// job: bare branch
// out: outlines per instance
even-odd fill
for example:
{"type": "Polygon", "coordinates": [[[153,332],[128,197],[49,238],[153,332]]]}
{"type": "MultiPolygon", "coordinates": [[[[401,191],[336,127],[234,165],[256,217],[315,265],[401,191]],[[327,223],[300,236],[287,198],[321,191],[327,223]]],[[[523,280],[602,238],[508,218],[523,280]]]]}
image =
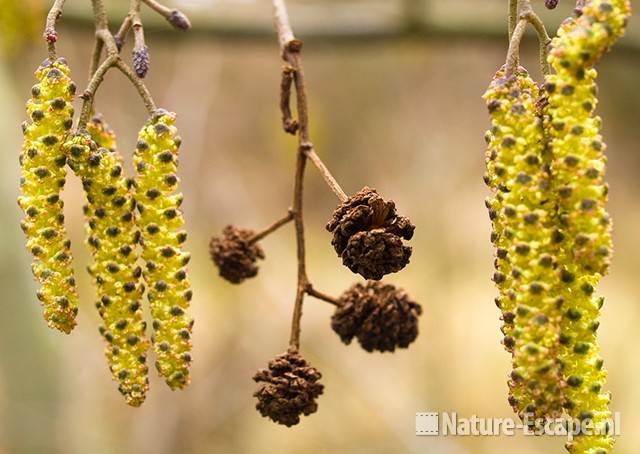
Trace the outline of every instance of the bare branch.
{"type": "Polygon", "coordinates": [[[289,210],[286,216],[276,221],[264,229],[256,233],[249,239],[249,243],[253,244],[263,239],[283,226],[290,222],[294,219],[294,214],[292,210],[289,210]]]}
{"type": "Polygon", "coordinates": [[[56,48],[57,37],[56,26],[57,22],[62,15],[62,11],[64,6],[65,0],[55,0],[47,16],[45,28],[43,36],[48,45],[49,58],[54,61],[57,57],[56,48]]]}

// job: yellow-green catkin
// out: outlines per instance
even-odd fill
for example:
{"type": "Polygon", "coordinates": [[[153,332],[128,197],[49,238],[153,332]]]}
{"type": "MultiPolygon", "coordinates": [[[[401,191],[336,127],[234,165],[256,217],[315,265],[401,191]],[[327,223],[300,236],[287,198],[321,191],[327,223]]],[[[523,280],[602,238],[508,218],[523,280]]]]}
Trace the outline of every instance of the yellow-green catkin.
{"type": "Polygon", "coordinates": [[[562,410],[560,370],[556,357],[561,314],[557,304],[557,286],[555,286],[555,208],[550,196],[549,154],[546,150],[542,121],[536,104],[539,98],[539,88],[524,68],[519,68],[512,77],[506,78],[503,70],[498,71],[484,97],[492,120],[492,127],[486,136],[488,147],[486,157],[487,173],[485,179],[494,194],[486,202],[493,225],[492,240],[496,248],[494,280],[501,294],[496,301],[502,312],[504,345],[513,355],[513,369],[509,383],[511,405],[522,418],[558,417],[562,410]]]}
{"type": "MultiPolygon", "coordinates": [[[[119,384],[119,389],[129,405],[138,406],[144,401],[148,387],[148,375],[147,358],[148,342],[145,338],[146,324],[143,320],[141,304],[144,288],[140,281],[142,270],[137,264],[136,246],[139,241],[139,233],[135,225],[133,213],[135,203],[130,190],[130,186],[124,176],[121,161],[114,152],[98,147],[87,131],[81,131],[66,142],[65,147],[70,167],[81,178],[88,202],[84,208],[87,224],[87,241],[95,261],[88,269],[96,284],[98,296],[96,306],[104,323],[99,330],[108,345],[105,352],[113,377],[119,384]]],[[[103,131],[94,130],[94,136],[99,137],[103,131]]]]}
{"type": "Polygon", "coordinates": [[[72,102],[76,87],[69,77],[69,67],[61,57],[55,61],[45,60],[35,72],[38,83],[32,87],[32,98],[27,102],[26,111],[30,120],[23,124],[24,140],[20,156],[21,174],[19,204],[25,214],[21,226],[27,238],[27,248],[34,256],[32,270],[41,287],[36,295],[43,305],[44,317],[50,327],[68,333],[75,327],[78,308],[78,299],[72,264],[70,245],[64,226],[63,203],[60,196],[66,180],[66,159],[62,145],[73,123],[73,111],[72,102]]]}
{"type": "Polygon", "coordinates": [[[604,180],[606,158],[604,154],[605,146],[600,135],[601,119],[593,114],[597,101],[596,72],[593,66],[623,33],[630,11],[630,3],[624,0],[592,0],[586,2],[575,17],[564,22],[551,46],[549,62],[556,73],[546,77],[548,104],[545,109],[545,127],[553,156],[551,168],[553,176],[553,189],[558,206],[558,216],[562,239],[558,259],[558,270],[562,284],[563,318],[561,324],[559,357],[566,387],[564,404],[570,416],[578,420],[589,419],[597,430],[590,434],[580,435],[567,444],[568,451],[578,453],[607,453],[613,448],[613,438],[607,431],[611,414],[608,408],[610,394],[603,389],[606,377],[596,337],[599,313],[604,299],[594,296],[595,285],[608,270],[612,248],[610,219],[605,209],[608,187],[604,180]]]}
{"type": "Polygon", "coordinates": [[[174,192],[179,181],[176,173],[178,161],[178,151],[181,141],[175,126],[175,114],[159,109],[140,131],[134,157],[137,176],[135,180],[138,221],[142,236],[142,256],[145,263],[143,275],[149,289],[148,294],[153,322],[154,335],[152,340],[156,356],[156,368],[172,389],[184,388],[189,382],[189,368],[191,360],[191,336],[193,321],[187,313],[192,294],[189,285],[186,266],[191,256],[180,249],[186,238],[186,232],[182,229],[184,222],[180,207],[183,199],[182,194],[174,192]]]}
{"type": "Polygon", "coordinates": [[[98,114],[93,116],[91,120],[87,123],[86,128],[92,139],[99,148],[104,148],[110,151],[116,155],[118,160],[122,161],[121,157],[117,152],[117,144],[115,132],[113,130],[104,120],[102,114],[98,114]]]}

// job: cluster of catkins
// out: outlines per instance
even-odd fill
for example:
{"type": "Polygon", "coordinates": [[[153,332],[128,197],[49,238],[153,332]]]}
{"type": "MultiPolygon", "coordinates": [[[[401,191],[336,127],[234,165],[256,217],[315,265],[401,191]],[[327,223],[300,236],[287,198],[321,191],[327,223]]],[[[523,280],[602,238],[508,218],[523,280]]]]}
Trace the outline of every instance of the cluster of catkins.
{"type": "Polygon", "coordinates": [[[539,87],[522,66],[507,78],[504,69],[498,71],[484,97],[492,120],[492,127],[486,136],[488,144],[486,182],[494,194],[486,202],[493,225],[491,238],[496,250],[494,280],[500,292],[496,302],[502,313],[504,346],[512,354],[513,368],[509,382],[509,402],[520,416],[530,419],[558,417],[564,412],[576,421],[590,420],[596,430],[579,435],[567,444],[568,451],[578,453],[607,453],[612,448],[613,439],[609,431],[609,394],[604,388],[606,374],[596,338],[603,298],[596,295],[595,286],[608,269],[611,253],[611,221],[605,209],[608,187],[604,180],[606,158],[600,133],[601,119],[594,115],[597,101],[596,72],[593,67],[623,33],[631,9],[628,0],[590,0],[564,23],[550,45],[549,61],[554,73],[546,76],[544,85],[539,87]]]}
{"type": "Polygon", "coordinates": [[[174,193],[178,180],[176,170],[180,141],[175,125],[175,114],[158,109],[140,131],[134,157],[137,174],[132,180],[125,177],[122,158],[117,150],[114,133],[99,115],[73,130],[73,99],[76,87],[69,77],[69,67],[63,58],[45,60],[36,71],[37,84],[33,86],[31,99],[27,103],[28,120],[23,124],[24,142],[20,157],[21,175],[19,204],[25,215],[21,225],[27,237],[27,247],[34,257],[32,268],[40,287],[37,295],[42,304],[45,319],[50,327],[69,333],[74,327],[79,306],[69,241],[65,229],[61,192],[65,184],[67,166],[81,179],[85,194],[86,242],[93,256],[93,264],[87,268],[97,288],[96,306],[103,323],[99,330],[107,345],[105,352],[111,372],[128,404],[138,406],[144,401],[149,384],[148,380],[146,323],[143,319],[142,299],[147,285],[153,328],[152,342],[156,355],[156,368],[172,389],[183,388],[189,381],[192,320],[186,313],[191,297],[186,270],[190,255],[180,249],[186,238],[181,210],[182,195],[174,193]]]}
{"type": "MultiPolygon", "coordinates": [[[[418,336],[418,318],[422,312],[421,306],[412,300],[404,290],[379,281],[385,275],[399,271],[407,265],[412,251],[404,242],[412,238],[414,227],[408,219],[397,214],[394,202],[385,200],[373,189],[366,187],[338,206],[326,227],[333,236],[332,245],[345,266],[367,279],[366,283],[356,283],[336,300],[336,308],[331,320],[331,327],[346,345],[355,338],[366,351],[393,352],[397,348],[407,348],[418,336]]],[[[268,363],[268,368],[259,370],[253,378],[260,385],[254,395],[258,400],[256,407],[260,414],[288,427],[299,423],[301,415],[309,415],[317,410],[316,398],[323,392],[323,385],[318,382],[322,375],[300,355],[296,348],[291,348],[268,363]]],[[[210,243],[211,258],[219,270],[220,276],[232,283],[239,283],[258,274],[257,260],[266,258],[255,232],[229,225],[225,228],[221,236],[214,236],[210,243]]]]}

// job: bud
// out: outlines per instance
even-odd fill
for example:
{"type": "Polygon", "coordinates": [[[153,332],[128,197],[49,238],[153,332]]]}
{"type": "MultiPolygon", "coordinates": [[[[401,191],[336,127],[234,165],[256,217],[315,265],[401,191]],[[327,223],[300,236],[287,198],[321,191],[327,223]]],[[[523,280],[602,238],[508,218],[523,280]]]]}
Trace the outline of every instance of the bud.
{"type": "Polygon", "coordinates": [[[133,59],[133,67],[137,76],[140,78],[144,78],[148,72],[150,63],[149,56],[148,48],[145,46],[140,48],[136,48],[132,51],[133,59]]]}
{"type": "Polygon", "coordinates": [[[167,18],[167,21],[174,27],[179,30],[186,31],[191,28],[191,24],[188,18],[185,14],[178,10],[173,9],[167,18]]]}

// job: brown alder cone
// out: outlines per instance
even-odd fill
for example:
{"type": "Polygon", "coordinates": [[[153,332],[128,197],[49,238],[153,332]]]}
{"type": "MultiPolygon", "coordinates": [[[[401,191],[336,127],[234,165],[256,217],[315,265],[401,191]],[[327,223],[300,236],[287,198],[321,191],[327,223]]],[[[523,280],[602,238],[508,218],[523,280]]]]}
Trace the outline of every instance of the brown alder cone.
{"type": "Polygon", "coordinates": [[[211,258],[215,265],[218,267],[220,276],[232,283],[239,284],[248,278],[255,277],[258,272],[257,259],[265,259],[265,255],[259,244],[250,242],[255,232],[251,230],[239,228],[229,224],[223,231],[221,236],[216,236],[212,237],[209,245],[211,258]]]}
{"type": "Polygon", "coordinates": [[[259,400],[255,407],[263,416],[268,417],[275,422],[289,427],[299,423],[301,414],[307,416],[316,412],[318,407],[316,400],[323,392],[324,387],[319,381],[321,373],[307,362],[298,352],[295,348],[291,348],[286,352],[281,354],[269,362],[268,369],[260,369],[253,378],[260,386],[253,396],[259,400]]]}
{"type": "Polygon", "coordinates": [[[341,338],[345,344],[349,344],[355,336],[364,350],[369,351],[392,352],[397,348],[407,348],[416,338],[418,334],[418,318],[422,312],[421,306],[412,300],[405,291],[392,285],[373,281],[369,281],[364,285],[360,283],[355,284],[341,296],[340,303],[331,319],[333,329],[341,338]]]}
{"type": "Polygon", "coordinates": [[[326,226],[327,230],[333,234],[332,244],[345,265],[352,271],[361,275],[367,279],[380,280],[384,275],[400,271],[408,264],[412,251],[411,247],[405,245],[403,240],[408,240],[412,238],[415,227],[408,218],[398,215],[393,201],[388,201],[382,198],[375,190],[368,187],[364,188],[344,202],[334,211],[333,216],[326,226]]]}

